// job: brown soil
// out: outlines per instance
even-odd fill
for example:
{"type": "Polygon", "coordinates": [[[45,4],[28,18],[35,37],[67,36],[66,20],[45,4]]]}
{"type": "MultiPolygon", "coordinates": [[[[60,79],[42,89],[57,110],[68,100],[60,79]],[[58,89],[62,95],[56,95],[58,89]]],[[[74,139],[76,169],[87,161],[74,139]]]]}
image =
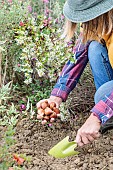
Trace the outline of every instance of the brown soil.
{"type": "Polygon", "coordinates": [[[86,119],[90,110],[93,105],[93,102],[94,88],[87,86],[82,83],[82,92],[81,89],[81,85],[79,84],[75,90],[71,93],[70,97],[71,101],[70,106],[74,112],[78,114],[79,118],[73,117],[71,114],[71,116],[66,122],[62,122],[58,119],[54,124],[52,128],[49,128],[45,126],[41,126],[41,124],[30,120],[28,120],[28,118],[22,120],[18,123],[16,133],[17,144],[15,146],[14,151],[18,153],[25,153],[32,156],[32,160],[28,165],[26,162],[24,166],[25,170],[113,170],[113,130],[109,131],[105,134],[101,136],[98,140],[96,140],[91,144],[84,146],[86,147],[80,148],[78,146],[77,150],[80,152],[78,156],[74,156],[62,159],[56,159],[48,155],[48,150],[61,140],[67,136],[67,135],[72,136],[72,139],[74,139],[77,131],[86,119]]]}
{"type": "Polygon", "coordinates": [[[68,124],[70,123],[55,123],[53,129],[47,128],[48,127],[43,127],[38,123],[33,123],[27,119],[24,119],[18,124],[17,128],[17,132],[16,137],[18,142],[15,146],[14,150],[18,153],[25,153],[32,156],[32,160],[29,165],[25,164],[24,168],[27,170],[113,170],[113,138],[112,131],[102,136],[97,140],[91,144],[81,148],[76,149],[81,153],[77,156],[74,156],[62,159],[56,159],[48,155],[48,150],[65,137],[71,133],[71,134],[73,138],[72,139],[76,136],[76,132],[80,125],[77,120],[74,126],[70,125],[68,124]]]}
{"type": "Polygon", "coordinates": [[[13,153],[25,154],[33,157],[30,163],[24,162],[24,170],[113,170],[113,130],[108,131],[107,133],[103,135],[97,140],[96,140],[91,144],[87,145],[82,148],[77,148],[79,155],[65,158],[63,159],[56,159],[48,155],[49,149],[53,147],[57,143],[68,135],[71,136],[72,141],[75,138],[77,131],[86,120],[93,105],[94,105],[93,98],[95,90],[92,86],[92,80],[88,74],[89,80],[88,78],[89,82],[86,81],[85,78],[78,84],[76,89],[70,94],[69,98],[70,102],[68,105],[78,117],[71,114],[68,120],[64,122],[57,120],[53,125],[51,129],[46,126],[42,126],[39,122],[34,122],[34,120],[29,120],[29,118],[25,118],[19,121],[16,128],[16,132],[15,137],[17,142],[13,149],[13,153]]]}

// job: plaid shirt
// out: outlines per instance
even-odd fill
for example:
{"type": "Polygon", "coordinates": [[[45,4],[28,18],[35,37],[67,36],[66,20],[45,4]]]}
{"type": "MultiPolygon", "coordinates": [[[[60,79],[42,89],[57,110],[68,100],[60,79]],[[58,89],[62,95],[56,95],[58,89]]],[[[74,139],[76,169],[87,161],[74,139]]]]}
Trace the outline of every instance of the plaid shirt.
{"type": "MultiPolygon", "coordinates": [[[[54,87],[51,93],[51,95],[56,96],[62,98],[63,101],[66,101],[67,98],[69,93],[73,90],[76,85],[88,62],[88,47],[90,43],[89,41],[86,45],[82,44],[82,36],[80,35],[78,40],[76,44],[74,58],[75,62],[73,62],[69,60],[65,65],[62,70],[61,74],[58,79],[57,82],[54,87]]],[[[106,98],[106,100],[104,101],[100,101],[92,108],[91,112],[93,112],[100,120],[103,125],[112,115],[113,117],[113,90],[112,92],[109,96],[105,96],[106,98]]]]}

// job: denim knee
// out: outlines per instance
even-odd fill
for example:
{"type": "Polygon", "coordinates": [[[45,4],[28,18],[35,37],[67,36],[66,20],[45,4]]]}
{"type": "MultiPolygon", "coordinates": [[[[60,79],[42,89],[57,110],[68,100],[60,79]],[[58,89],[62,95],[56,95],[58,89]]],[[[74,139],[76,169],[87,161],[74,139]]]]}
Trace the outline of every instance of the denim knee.
{"type": "Polygon", "coordinates": [[[96,92],[94,98],[95,104],[99,102],[101,100],[105,101],[107,96],[109,96],[113,89],[113,80],[112,80],[110,81],[109,81],[105,83],[101,86],[100,87],[96,92]]]}
{"type": "Polygon", "coordinates": [[[97,57],[101,56],[102,53],[107,53],[106,47],[97,41],[92,41],[89,46],[88,51],[88,57],[91,63],[92,62],[97,62],[99,58],[97,57]]]}

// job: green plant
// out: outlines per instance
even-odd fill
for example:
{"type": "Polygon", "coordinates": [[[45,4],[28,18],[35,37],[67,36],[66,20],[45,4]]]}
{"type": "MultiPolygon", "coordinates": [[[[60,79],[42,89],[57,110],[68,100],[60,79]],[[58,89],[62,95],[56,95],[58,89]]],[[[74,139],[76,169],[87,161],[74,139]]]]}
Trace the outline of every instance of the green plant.
{"type": "Polygon", "coordinates": [[[0,125],[7,126],[11,125],[14,126],[15,126],[18,120],[18,114],[19,114],[16,109],[13,103],[12,102],[12,107],[11,105],[10,109],[5,107],[4,113],[5,112],[7,113],[5,114],[4,115],[0,120],[0,125]]]}
{"type": "Polygon", "coordinates": [[[55,0],[50,0],[46,1],[40,0],[36,1],[38,0],[32,0],[31,3],[31,4],[33,8],[33,12],[37,12],[40,16],[41,13],[45,14],[47,12],[45,11],[50,11],[49,16],[51,16],[55,18],[57,18],[61,15],[62,11],[62,7],[65,1],[66,0],[59,0],[53,1],[55,0]]]}
{"type": "Polygon", "coordinates": [[[18,165],[23,165],[24,160],[25,161],[30,162],[32,158],[30,157],[32,156],[26,156],[26,154],[19,154],[21,155],[14,154],[14,155],[9,151],[13,145],[14,145],[16,141],[15,142],[13,135],[14,137],[15,130],[13,126],[14,125],[9,125],[3,136],[3,140],[1,145],[0,148],[0,169],[3,170],[8,170],[9,167],[12,167],[13,170],[23,170],[25,169],[21,167],[18,165]],[[16,159],[14,158],[18,158],[19,159],[19,163],[16,159]]]}
{"type": "Polygon", "coordinates": [[[19,22],[23,20],[29,15],[28,8],[29,2],[28,0],[24,2],[16,0],[9,1],[5,0],[6,1],[0,1],[0,28],[1,26],[0,33],[0,40],[1,40],[5,41],[4,40],[8,41],[6,40],[11,40],[11,36],[13,36],[13,28],[18,25],[19,25],[19,22]]]}
{"type": "MultiPolygon", "coordinates": [[[[9,100],[8,96],[11,89],[10,88],[10,83],[9,83],[7,84],[1,88],[0,92],[1,100],[0,109],[0,113],[2,110],[2,112],[0,116],[0,126],[3,126],[5,130],[5,132],[3,132],[1,141],[0,150],[0,169],[4,170],[8,170],[9,167],[13,167],[14,170],[22,170],[23,168],[17,166],[21,162],[15,162],[13,158],[12,151],[11,153],[12,148],[16,142],[15,138],[14,140],[15,128],[18,121],[19,113],[15,107],[14,103],[10,103],[12,104],[7,106],[8,98],[9,100]],[[6,102],[3,102],[4,101],[6,102]]],[[[26,157],[28,156],[23,155],[23,158],[21,155],[20,159],[28,162],[31,160],[31,157],[26,157]]],[[[29,110],[29,100],[26,109],[27,110],[29,110]]]]}
{"type": "Polygon", "coordinates": [[[10,148],[12,148],[10,147],[14,145],[15,141],[13,137],[13,136],[15,132],[14,127],[13,129],[13,125],[9,125],[7,128],[7,129],[3,136],[3,140],[0,147],[0,156],[1,160],[0,169],[5,170],[9,169],[7,168],[13,165],[11,164],[15,163],[12,161],[12,155],[9,151],[10,148]]]}
{"type": "Polygon", "coordinates": [[[2,86],[0,89],[0,118],[1,116],[0,122],[2,122],[2,114],[3,115],[4,115],[3,117],[5,117],[5,115],[3,114],[6,112],[7,112],[7,100],[12,97],[9,97],[9,96],[11,89],[10,84],[11,86],[11,82],[7,83],[7,84],[2,86]]]}
{"type": "Polygon", "coordinates": [[[13,105],[7,105],[9,99],[13,97],[10,95],[11,89],[11,82],[10,82],[8,83],[7,84],[2,86],[0,89],[0,125],[11,125],[11,124],[15,126],[17,119],[18,115],[17,115],[18,113],[13,103],[11,104],[13,105]]]}
{"type": "Polygon", "coordinates": [[[18,26],[19,26],[20,21],[22,21],[26,19],[30,14],[28,11],[29,0],[26,1],[10,0],[9,1],[5,0],[3,1],[1,0],[0,3],[0,86],[6,84],[8,81],[13,80],[13,79],[15,75],[13,68],[16,63],[17,60],[16,59],[18,56],[21,49],[18,47],[14,40],[14,28],[18,26]]]}
{"type": "Polygon", "coordinates": [[[9,166],[11,166],[13,162],[12,160],[12,156],[10,152],[9,151],[10,148],[14,145],[15,141],[13,137],[13,136],[15,132],[14,126],[15,126],[17,122],[17,117],[19,116],[14,114],[17,114],[16,110],[13,103],[10,109],[7,105],[7,100],[10,98],[9,95],[11,89],[10,86],[11,83],[9,83],[5,85],[0,89],[0,114],[1,112],[0,117],[0,126],[2,126],[6,127],[6,130],[4,134],[3,135],[2,142],[1,140],[0,152],[0,156],[1,160],[0,169],[7,170],[9,166]]]}
{"type": "Polygon", "coordinates": [[[4,102],[8,99],[10,98],[9,95],[11,89],[10,84],[11,86],[11,82],[7,83],[7,84],[2,86],[2,88],[0,88],[0,104],[4,104],[1,102],[4,102]]]}
{"type": "Polygon", "coordinates": [[[69,58],[71,58],[72,54],[71,52],[72,48],[67,48],[67,44],[62,40],[60,38],[61,33],[61,29],[58,29],[56,23],[50,19],[40,15],[38,15],[37,19],[33,17],[27,19],[29,20],[25,21],[21,27],[15,29],[16,38],[15,39],[18,45],[22,47],[22,52],[19,58],[18,59],[19,64],[15,67],[15,71],[22,72],[24,73],[25,78],[24,82],[26,83],[24,84],[29,84],[41,77],[45,79],[49,79],[51,82],[56,80],[56,76],[58,76],[59,72],[60,72],[63,65],[69,58]]]}

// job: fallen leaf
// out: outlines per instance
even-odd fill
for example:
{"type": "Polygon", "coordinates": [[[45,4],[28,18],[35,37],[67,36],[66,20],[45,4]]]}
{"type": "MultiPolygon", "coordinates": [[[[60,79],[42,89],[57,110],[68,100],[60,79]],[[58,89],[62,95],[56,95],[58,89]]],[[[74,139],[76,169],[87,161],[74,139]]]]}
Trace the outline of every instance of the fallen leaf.
{"type": "Polygon", "coordinates": [[[18,159],[18,163],[17,161],[18,165],[23,165],[23,164],[25,160],[24,159],[19,157],[18,159]]]}
{"type": "Polygon", "coordinates": [[[18,154],[14,154],[13,157],[15,161],[16,161],[18,165],[23,165],[23,164],[25,160],[17,155],[18,154]]]}

